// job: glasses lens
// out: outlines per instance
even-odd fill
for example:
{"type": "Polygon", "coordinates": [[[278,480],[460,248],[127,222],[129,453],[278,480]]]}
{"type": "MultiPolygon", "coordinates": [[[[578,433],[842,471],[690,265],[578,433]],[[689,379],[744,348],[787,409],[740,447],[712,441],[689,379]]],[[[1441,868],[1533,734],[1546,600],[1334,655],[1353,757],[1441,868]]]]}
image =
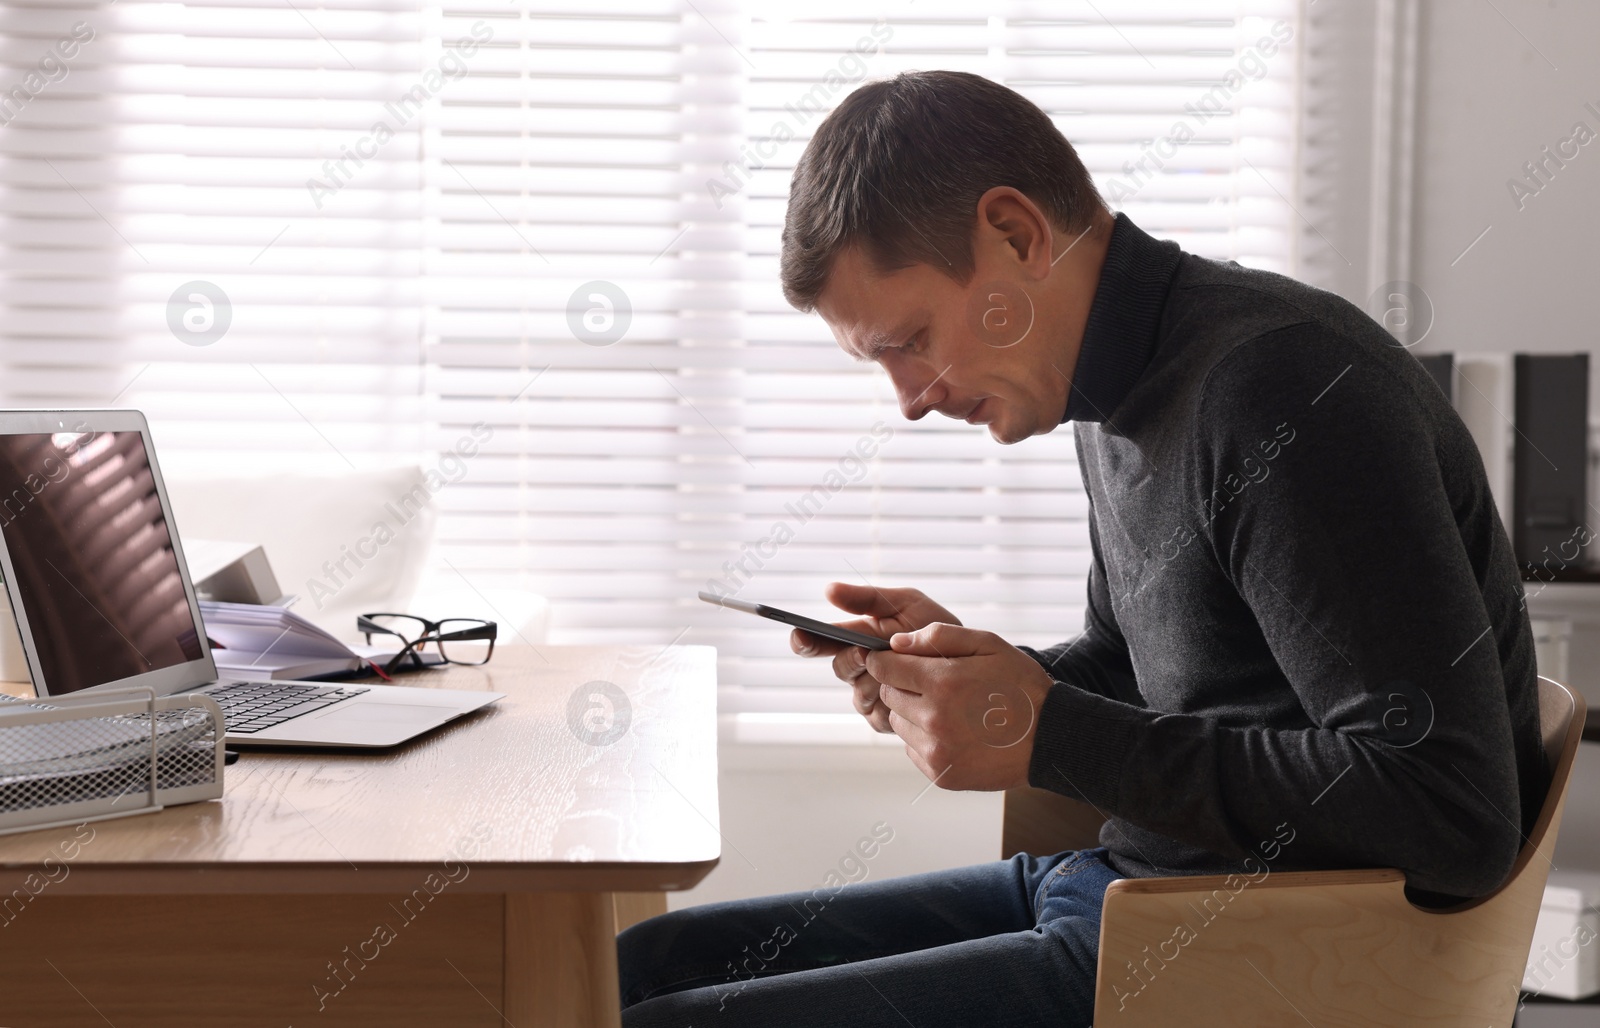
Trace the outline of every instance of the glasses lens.
{"type": "Polygon", "coordinates": [[[440,655],[451,663],[474,665],[484,664],[488,661],[497,633],[495,623],[477,619],[449,619],[440,622],[437,636],[440,655]]]}
{"type": "Polygon", "coordinates": [[[426,634],[427,624],[423,619],[406,615],[388,614],[368,614],[365,618],[376,630],[398,636],[410,643],[426,634]]]}

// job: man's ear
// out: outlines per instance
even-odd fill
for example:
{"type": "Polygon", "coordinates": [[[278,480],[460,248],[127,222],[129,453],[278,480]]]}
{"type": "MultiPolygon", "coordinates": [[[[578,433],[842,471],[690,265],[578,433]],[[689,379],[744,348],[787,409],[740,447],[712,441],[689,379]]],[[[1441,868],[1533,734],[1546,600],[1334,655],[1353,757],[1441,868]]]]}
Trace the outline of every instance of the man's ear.
{"type": "Polygon", "coordinates": [[[974,245],[975,254],[986,251],[1003,262],[1015,265],[1030,277],[1041,279],[1049,273],[1052,232],[1050,221],[1035,203],[1014,187],[998,186],[987,190],[978,201],[974,245]]]}

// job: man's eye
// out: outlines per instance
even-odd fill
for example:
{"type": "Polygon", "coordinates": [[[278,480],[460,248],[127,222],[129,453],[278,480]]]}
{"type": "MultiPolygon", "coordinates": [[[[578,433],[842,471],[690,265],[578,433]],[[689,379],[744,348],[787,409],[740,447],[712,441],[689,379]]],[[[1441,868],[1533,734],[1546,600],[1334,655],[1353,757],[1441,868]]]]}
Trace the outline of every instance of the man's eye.
{"type": "Polygon", "coordinates": [[[902,343],[882,346],[868,359],[875,362],[881,362],[884,358],[894,355],[910,355],[920,352],[923,347],[924,339],[924,333],[919,332],[902,343]]]}

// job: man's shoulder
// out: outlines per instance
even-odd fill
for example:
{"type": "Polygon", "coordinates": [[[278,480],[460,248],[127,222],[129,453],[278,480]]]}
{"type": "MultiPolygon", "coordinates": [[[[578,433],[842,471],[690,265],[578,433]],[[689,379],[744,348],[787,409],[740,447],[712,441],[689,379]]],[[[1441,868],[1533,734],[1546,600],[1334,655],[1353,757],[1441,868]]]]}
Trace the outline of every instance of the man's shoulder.
{"type": "Polygon", "coordinates": [[[1403,393],[1412,395],[1429,380],[1419,364],[1379,325],[1345,298],[1277,273],[1187,255],[1174,281],[1163,320],[1163,339],[1182,365],[1196,399],[1245,401],[1265,393],[1298,393],[1325,388],[1340,371],[1353,364],[1376,371],[1403,393]]]}
{"type": "Polygon", "coordinates": [[[1165,330],[1194,332],[1239,342],[1296,326],[1332,338],[1341,337],[1368,342],[1392,342],[1387,333],[1355,305],[1336,294],[1273,271],[1246,267],[1231,261],[1215,261],[1186,253],[1173,279],[1164,324],[1165,330]]]}

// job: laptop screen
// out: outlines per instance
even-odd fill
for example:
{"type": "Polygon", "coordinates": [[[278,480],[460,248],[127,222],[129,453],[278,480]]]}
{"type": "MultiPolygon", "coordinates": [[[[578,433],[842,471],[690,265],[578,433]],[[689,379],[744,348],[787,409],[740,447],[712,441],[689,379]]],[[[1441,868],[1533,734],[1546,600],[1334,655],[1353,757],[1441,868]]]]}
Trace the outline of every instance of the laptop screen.
{"type": "Polygon", "coordinates": [[[0,527],[13,564],[14,591],[26,614],[44,680],[41,693],[60,695],[201,659],[202,649],[142,435],[137,431],[0,434],[0,527]]]}

